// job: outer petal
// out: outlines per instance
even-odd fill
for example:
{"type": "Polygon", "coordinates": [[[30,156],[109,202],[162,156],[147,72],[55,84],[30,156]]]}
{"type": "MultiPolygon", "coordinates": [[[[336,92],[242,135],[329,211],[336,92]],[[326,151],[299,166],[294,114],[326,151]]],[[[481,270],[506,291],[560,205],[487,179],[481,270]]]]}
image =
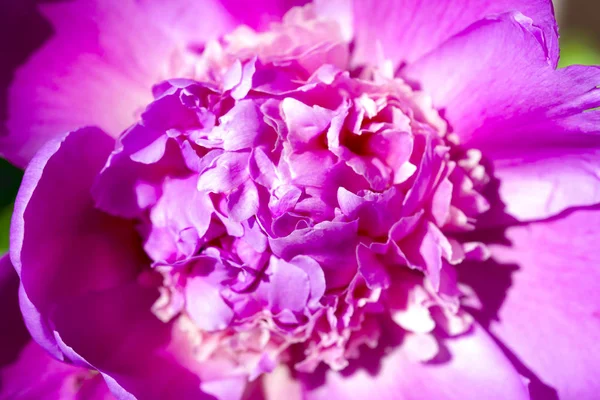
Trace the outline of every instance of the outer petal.
{"type": "Polygon", "coordinates": [[[481,271],[482,265],[475,265],[461,270],[461,279],[472,285],[483,302],[482,319],[491,321],[490,329],[522,363],[523,370],[529,369],[539,380],[526,376],[532,380],[532,394],[535,399],[553,398],[540,391],[542,382],[555,388],[560,399],[594,399],[600,391],[600,384],[595,373],[600,367],[600,296],[597,283],[600,279],[600,257],[597,244],[600,233],[600,209],[576,211],[569,215],[556,220],[509,228],[505,234],[513,246],[491,245],[492,256],[498,264],[486,266],[488,273],[481,271]],[[498,310],[494,306],[498,296],[498,282],[512,282],[498,310]],[[494,274],[496,284],[490,282],[490,274],[494,274]]]}
{"type": "Polygon", "coordinates": [[[167,2],[156,0],[78,0],[44,5],[40,10],[53,24],[56,34],[17,72],[9,93],[8,136],[0,138],[0,153],[16,165],[24,166],[45,142],[82,126],[97,125],[115,136],[134,121],[136,113],[152,100],[151,86],[157,82],[181,73],[187,46],[193,44],[200,45],[208,39],[234,28],[233,19],[217,0],[167,2]]]}
{"type": "Polygon", "coordinates": [[[311,0],[258,0],[252,2],[252,7],[248,7],[248,3],[244,0],[220,0],[224,6],[238,21],[255,29],[262,30],[268,28],[269,23],[275,22],[279,21],[284,14],[291,8],[295,6],[302,6],[311,0]]]}
{"type": "Polygon", "coordinates": [[[449,40],[439,48],[405,69],[404,74],[432,96],[436,106],[444,110],[445,116],[466,147],[479,148],[494,164],[494,174],[501,180],[499,192],[508,213],[521,220],[545,218],[572,206],[600,203],[600,191],[598,187],[600,137],[597,122],[600,118],[596,112],[583,112],[600,104],[600,68],[576,66],[556,71],[548,59],[548,49],[541,39],[539,30],[520,14],[506,14],[499,17],[480,21],[449,40]]]}
{"type": "Polygon", "coordinates": [[[16,398],[24,400],[55,399],[60,396],[66,400],[72,399],[87,400],[112,398],[106,385],[98,374],[92,374],[88,370],[63,363],[54,359],[38,345],[30,340],[30,336],[23,322],[18,303],[18,290],[19,280],[7,255],[0,258],[0,317],[3,322],[3,327],[0,333],[2,344],[0,351],[0,399],[12,399],[16,398]]]}
{"type": "Polygon", "coordinates": [[[109,391],[101,376],[97,373],[58,361],[51,357],[38,345],[34,342],[30,342],[20,353],[18,360],[11,365],[0,370],[1,387],[0,392],[0,399],[41,400],[51,400],[59,398],[63,400],[106,400],[114,398],[109,391]]]}
{"type": "Polygon", "coordinates": [[[113,393],[120,398],[163,398],[167,392],[178,398],[206,398],[198,375],[183,366],[186,340],[182,335],[175,337],[175,328],[156,319],[150,309],[158,294],[151,284],[147,288],[138,274],[146,261],[132,223],[105,214],[95,209],[90,190],[93,180],[104,164],[114,144],[114,140],[98,129],[87,128],[70,134],[64,140],[51,142],[40,150],[27,169],[16,203],[11,232],[11,258],[21,278],[21,306],[28,326],[34,338],[55,356],[101,372],[113,393]],[[177,386],[170,385],[173,380],[178,380],[177,386]]]}
{"type": "Polygon", "coordinates": [[[18,295],[19,280],[9,259],[8,255],[0,256],[0,319],[4,327],[0,331],[0,338],[2,345],[0,348],[0,367],[2,368],[16,360],[19,352],[26,344],[29,340],[30,336],[23,322],[19,308],[18,295]]]}
{"type": "MultiPolygon", "coordinates": [[[[87,363],[101,372],[113,394],[120,399],[158,399],[171,398],[212,400],[211,393],[223,390],[220,375],[229,372],[215,370],[205,373],[206,381],[202,382],[198,375],[204,373],[200,369],[193,371],[187,368],[194,366],[191,357],[193,349],[187,347],[187,339],[174,324],[164,324],[149,311],[157,296],[155,291],[134,282],[114,289],[92,292],[62,303],[53,315],[53,322],[56,326],[56,335],[62,350],[76,363],[87,363]]],[[[225,381],[227,388],[225,400],[239,400],[245,383],[244,378],[234,377],[225,381]]]]}
{"type": "Polygon", "coordinates": [[[403,352],[401,347],[397,347],[393,352],[383,357],[379,369],[376,360],[363,357],[361,365],[357,365],[357,369],[351,373],[327,371],[324,384],[313,389],[308,389],[305,395],[306,400],[336,399],[355,400],[371,398],[386,400],[401,399],[405,400],[430,399],[458,400],[481,399],[528,399],[527,390],[520,377],[498,347],[481,327],[475,326],[473,332],[462,337],[446,341],[450,356],[449,360],[427,364],[411,361],[409,355],[403,352]]]}
{"type": "Polygon", "coordinates": [[[183,0],[175,2],[155,0],[77,0],[41,6],[41,12],[53,23],[56,33],[17,73],[9,93],[8,135],[0,139],[0,154],[18,166],[25,166],[34,154],[45,142],[82,126],[98,125],[114,137],[135,120],[136,115],[152,100],[151,85],[165,79],[191,75],[187,66],[196,48],[200,48],[208,41],[233,29],[239,24],[247,24],[255,28],[265,28],[270,21],[277,20],[292,6],[305,4],[307,0],[265,0],[254,2],[251,7],[239,0],[183,0]]]}
{"type": "Polygon", "coordinates": [[[373,61],[373,56],[382,51],[386,59],[391,59],[396,66],[406,62],[410,63],[416,60],[473,23],[485,17],[506,12],[518,11],[533,19],[535,25],[541,28],[549,50],[549,55],[555,67],[558,60],[558,33],[551,0],[456,0],[450,1],[432,0],[325,0],[320,2],[324,13],[338,18],[344,27],[352,21],[348,15],[353,14],[353,25],[355,42],[354,59],[356,63],[373,61]],[[346,8],[352,3],[353,12],[348,12],[346,8]]]}
{"type": "Polygon", "coordinates": [[[94,209],[89,190],[90,183],[104,163],[114,145],[114,140],[101,131],[90,127],[70,134],[64,140],[48,143],[34,158],[26,171],[15,205],[11,228],[10,249],[12,262],[20,276],[22,285],[21,302],[27,325],[31,332],[43,332],[43,338],[34,333],[33,337],[56,356],[56,342],[51,333],[43,329],[46,324],[43,317],[61,300],[94,290],[108,289],[134,279],[141,265],[140,253],[135,251],[137,238],[132,226],[128,222],[109,217],[94,209]]]}

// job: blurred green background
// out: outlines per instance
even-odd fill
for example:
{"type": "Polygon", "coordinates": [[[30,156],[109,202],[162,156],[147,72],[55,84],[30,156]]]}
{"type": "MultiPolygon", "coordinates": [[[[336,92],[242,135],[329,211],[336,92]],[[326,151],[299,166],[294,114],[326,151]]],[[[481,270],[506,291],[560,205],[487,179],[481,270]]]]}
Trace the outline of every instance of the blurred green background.
{"type": "Polygon", "coordinates": [[[4,160],[0,158],[0,255],[6,252],[8,248],[8,227],[9,227],[14,198],[17,192],[22,176],[22,171],[14,167],[4,160]]]}
{"type": "MultiPolygon", "coordinates": [[[[600,65],[600,0],[554,0],[561,30],[561,59],[560,66],[562,67],[574,64],[593,65],[600,65]]],[[[8,232],[13,204],[23,173],[4,160],[0,158],[0,255],[6,252],[8,248],[8,232]]],[[[5,92],[8,85],[12,71],[2,75],[8,77],[0,83],[0,87],[5,92]]],[[[0,65],[5,71],[8,67],[13,70],[14,66],[6,65],[0,65]]],[[[5,111],[0,109],[0,116],[5,117],[5,111]]],[[[29,23],[44,24],[37,20],[29,23]]],[[[22,62],[25,57],[16,56],[22,62]]],[[[3,108],[7,105],[2,102],[3,108]]],[[[5,63],[4,58],[0,63],[5,63]]],[[[0,53],[6,54],[3,50],[0,53]]],[[[14,50],[9,48],[9,52],[14,50]]]]}

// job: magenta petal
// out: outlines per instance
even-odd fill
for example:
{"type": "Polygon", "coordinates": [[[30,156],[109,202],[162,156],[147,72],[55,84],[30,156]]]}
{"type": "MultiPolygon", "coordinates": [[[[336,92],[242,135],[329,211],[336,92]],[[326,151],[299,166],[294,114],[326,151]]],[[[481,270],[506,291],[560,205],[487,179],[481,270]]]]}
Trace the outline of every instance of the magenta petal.
{"type": "Polygon", "coordinates": [[[20,276],[22,285],[21,302],[27,324],[35,339],[56,356],[56,342],[47,329],[46,317],[55,304],[67,298],[92,290],[100,290],[112,287],[135,277],[140,261],[139,253],[134,250],[138,245],[136,235],[132,225],[104,214],[94,209],[89,190],[91,183],[106,160],[114,144],[114,140],[99,129],[89,128],[73,132],[62,140],[49,142],[34,158],[26,171],[16,202],[11,228],[10,249],[12,262],[20,276]]]}
{"type": "Polygon", "coordinates": [[[142,117],[142,122],[135,125],[129,129],[120,136],[117,148],[113,151],[106,164],[95,181],[92,190],[96,206],[100,209],[113,215],[129,218],[138,217],[143,209],[153,204],[160,195],[160,186],[167,170],[174,176],[184,175],[187,171],[185,160],[175,139],[167,139],[164,132],[171,127],[165,120],[166,115],[181,118],[187,124],[195,117],[193,112],[183,106],[177,94],[170,94],[162,97],[150,104],[142,117]]]}
{"type": "Polygon", "coordinates": [[[540,39],[538,29],[524,16],[517,13],[510,13],[477,22],[413,64],[409,65],[402,74],[420,86],[425,92],[433,97],[434,105],[445,110],[445,116],[462,142],[485,151],[486,156],[504,153],[509,147],[521,150],[520,144],[529,147],[559,138],[563,133],[532,131],[538,135],[522,136],[534,128],[539,128],[541,123],[551,121],[555,118],[575,114],[592,107],[600,101],[600,94],[594,89],[600,81],[600,72],[598,68],[577,66],[556,70],[548,61],[548,48],[540,39]]]}
{"type": "Polygon", "coordinates": [[[196,248],[197,243],[192,242],[191,252],[186,252],[177,247],[177,243],[184,237],[186,231],[193,231],[195,242],[208,231],[214,210],[213,206],[208,194],[198,192],[196,188],[197,180],[195,176],[184,179],[169,179],[164,182],[162,188],[162,195],[149,214],[153,226],[143,246],[147,254],[155,261],[173,260],[192,255],[196,248]]]}
{"type": "Polygon", "coordinates": [[[386,270],[386,266],[377,258],[377,254],[371,249],[363,244],[361,244],[357,247],[356,254],[359,270],[369,288],[388,288],[390,284],[390,276],[386,270]]]}
{"type": "Polygon", "coordinates": [[[227,151],[234,151],[256,147],[261,144],[261,139],[264,139],[268,127],[264,121],[259,108],[253,101],[247,100],[242,100],[237,103],[229,112],[220,118],[220,124],[211,134],[222,140],[223,144],[223,149],[227,151]]]}
{"type": "Polygon", "coordinates": [[[156,82],[182,74],[185,44],[192,42],[198,44],[234,28],[233,19],[218,1],[209,0],[195,1],[178,1],[176,5],[158,0],[135,1],[131,0],[78,0],[41,6],[42,13],[51,21],[56,33],[17,73],[9,92],[9,119],[7,123],[9,135],[0,139],[1,154],[17,165],[24,166],[45,142],[82,126],[98,125],[115,137],[135,120],[136,116],[152,98],[151,88],[156,82]],[[204,22],[198,24],[198,17],[204,22]]]}
{"type": "MultiPolygon", "coordinates": [[[[555,66],[558,60],[558,29],[553,15],[552,2],[548,0],[454,0],[450,2],[441,2],[437,0],[375,0],[365,1],[353,1],[354,7],[355,62],[359,63],[372,61],[379,51],[383,51],[383,55],[398,65],[404,62],[413,62],[423,55],[434,49],[446,40],[482,18],[512,11],[519,11],[533,20],[535,25],[541,28],[549,49],[549,56],[555,66]]],[[[338,10],[337,15],[346,15],[338,10]]]]}
{"type": "Polygon", "coordinates": [[[149,309],[157,296],[154,290],[141,288],[135,282],[139,269],[145,261],[139,254],[141,247],[133,226],[127,221],[117,219],[94,209],[89,190],[95,177],[110,153],[114,140],[99,130],[91,128],[73,132],[61,141],[50,142],[37,154],[26,171],[22,187],[17,198],[11,233],[11,258],[22,279],[22,307],[26,321],[36,340],[55,355],[59,349],[65,358],[82,365],[92,365],[102,371],[113,391],[117,390],[141,394],[158,390],[165,382],[155,377],[148,379],[149,373],[161,375],[160,365],[182,376],[182,393],[200,393],[198,385],[185,378],[185,370],[178,371],[176,362],[165,360],[169,353],[155,348],[160,345],[166,346],[171,328],[156,319],[149,309]],[[139,333],[135,341],[122,332],[139,333]],[[128,365],[125,359],[135,363],[128,365]],[[147,341],[140,337],[153,338],[147,341]]]}
{"type": "Polygon", "coordinates": [[[500,196],[509,214],[520,220],[541,219],[554,215],[570,207],[600,203],[598,156],[597,148],[600,141],[597,112],[584,112],[600,105],[600,68],[577,66],[556,70],[548,59],[549,50],[539,36],[539,29],[521,14],[505,14],[501,16],[477,22],[404,70],[405,76],[419,84],[424,91],[432,96],[435,106],[445,110],[446,117],[465,146],[477,148],[494,164],[494,173],[500,180],[500,196]]]}
{"type": "Polygon", "coordinates": [[[292,147],[296,149],[301,149],[312,144],[329,125],[333,116],[333,112],[318,106],[309,106],[291,97],[287,97],[281,103],[281,108],[287,128],[289,132],[289,141],[292,147]]]}
{"type": "Polygon", "coordinates": [[[197,184],[198,190],[216,193],[226,193],[240,187],[248,178],[247,165],[248,167],[248,153],[225,153],[214,160],[211,168],[206,170],[200,177],[197,184]]]}
{"type": "Polygon", "coordinates": [[[31,338],[23,322],[23,318],[20,311],[18,298],[19,280],[8,255],[0,256],[0,318],[3,322],[3,328],[1,332],[2,346],[0,346],[0,369],[14,361],[22,349],[31,338]]]}
{"type": "Polygon", "coordinates": [[[240,22],[253,28],[261,30],[268,28],[270,23],[280,21],[281,17],[291,8],[297,6],[301,6],[309,2],[309,0],[257,0],[252,2],[252,7],[248,7],[246,0],[221,0],[220,3],[240,22]]]}
{"type": "Polygon", "coordinates": [[[260,205],[258,192],[256,187],[252,182],[248,180],[229,196],[229,217],[234,221],[239,222],[244,221],[254,216],[258,211],[260,205]]]}
{"type": "MultiPolygon", "coordinates": [[[[51,357],[40,347],[36,343],[30,342],[20,355],[19,360],[12,365],[0,371],[0,376],[2,383],[2,387],[0,391],[0,398],[6,399],[13,398],[33,400],[38,399],[54,399],[58,398],[71,399],[76,399],[78,379],[77,372],[85,370],[57,361],[51,357]]],[[[104,385],[105,396],[110,394],[104,385]]],[[[95,398],[102,399],[101,395],[97,397],[84,397],[90,399],[95,398]]],[[[98,376],[93,380],[99,379],[102,384],[102,377],[98,376]]]]}
{"type": "Polygon", "coordinates": [[[440,274],[443,262],[442,256],[448,260],[451,258],[452,250],[451,245],[443,234],[435,224],[429,222],[418,225],[413,234],[401,244],[402,249],[406,255],[410,268],[416,268],[424,272],[431,282],[434,288],[438,289],[440,284],[440,274]],[[415,247],[414,243],[419,243],[419,247],[415,247]]]}
{"type": "Polygon", "coordinates": [[[274,254],[288,261],[299,255],[309,256],[319,263],[323,269],[327,283],[327,287],[338,287],[348,284],[355,274],[357,266],[356,261],[356,240],[357,224],[356,221],[348,223],[326,222],[318,224],[311,228],[299,229],[287,236],[279,238],[269,238],[269,243],[274,254]]]}
{"type": "MultiPolygon", "coordinates": [[[[597,283],[600,279],[598,244],[600,221],[600,209],[576,211],[566,217],[552,221],[508,228],[506,234],[513,246],[491,245],[493,259],[500,263],[493,269],[511,277],[512,283],[498,311],[488,307],[494,304],[484,302],[483,316],[493,319],[490,329],[541,381],[557,390],[559,399],[583,399],[596,397],[600,390],[600,381],[594,376],[600,365],[600,296],[597,283]]],[[[489,276],[476,271],[483,266],[476,264],[462,270],[466,280],[485,299],[502,289],[489,280],[489,276]]]]}
{"type": "Polygon", "coordinates": [[[186,305],[190,313],[190,317],[199,329],[205,330],[209,332],[223,330],[228,326],[233,316],[233,310],[229,307],[220,294],[220,287],[210,282],[206,279],[202,277],[194,277],[189,279],[186,285],[186,305]]]}
{"type": "Polygon", "coordinates": [[[358,219],[359,227],[359,231],[369,234],[374,237],[379,236],[385,236],[390,230],[394,221],[398,220],[402,211],[403,194],[394,188],[389,189],[382,193],[369,192],[363,193],[359,196],[349,191],[342,187],[337,190],[337,198],[341,212],[350,220],[358,219]]]}
{"type": "Polygon", "coordinates": [[[190,56],[188,47],[203,46],[206,42],[232,30],[239,24],[247,24],[258,29],[279,18],[292,6],[305,4],[300,0],[265,0],[254,3],[250,10],[239,0],[182,0],[175,3],[158,0],[77,0],[40,6],[42,13],[50,20],[56,33],[17,73],[9,92],[9,105],[8,136],[0,138],[1,154],[17,165],[24,166],[45,142],[82,126],[98,125],[115,137],[135,120],[136,116],[152,99],[151,86],[162,80],[187,74],[189,67],[185,58],[190,56]]]}
{"type": "Polygon", "coordinates": [[[505,204],[505,212],[522,220],[536,220],[555,215],[571,207],[594,205],[600,203],[600,148],[596,145],[588,147],[583,143],[578,149],[576,138],[572,144],[557,145],[550,149],[533,151],[519,159],[511,159],[499,160],[495,162],[496,168],[495,175],[500,181],[499,195],[501,199],[505,204]]]}
{"type": "Polygon", "coordinates": [[[329,400],[333,399],[358,400],[373,398],[384,400],[412,400],[429,399],[462,400],[491,399],[495,400],[508,399],[529,399],[527,389],[519,375],[495,343],[481,327],[475,326],[472,332],[463,336],[445,341],[451,358],[447,361],[442,361],[430,364],[411,361],[410,356],[401,348],[397,348],[389,354],[383,356],[381,367],[373,374],[367,368],[371,360],[363,359],[364,369],[357,363],[358,369],[347,375],[329,370],[324,384],[313,389],[307,389],[304,399],[309,400],[329,400]]]}
{"type": "Polygon", "coordinates": [[[35,342],[30,342],[21,352],[18,359],[11,365],[0,370],[0,398],[5,399],[34,400],[53,400],[58,398],[66,400],[107,400],[113,398],[100,374],[93,374],[87,370],[55,360],[35,342]]]}
{"type": "Polygon", "coordinates": [[[238,400],[242,399],[246,400],[245,392],[244,391],[246,383],[245,378],[233,378],[211,381],[201,383],[201,390],[209,396],[205,400],[211,400],[215,399],[222,400],[238,400]]]}
{"type": "Polygon", "coordinates": [[[88,370],[57,361],[38,345],[32,341],[23,322],[18,303],[18,278],[7,255],[0,259],[0,317],[4,323],[1,336],[3,345],[0,350],[0,398],[30,400],[46,399],[51,400],[60,397],[66,400],[77,399],[81,400],[106,399],[112,398],[106,385],[99,374],[91,374],[88,370]]]}
{"type": "Polygon", "coordinates": [[[310,284],[308,275],[303,269],[291,262],[286,262],[273,256],[270,263],[270,269],[273,275],[270,277],[271,285],[271,289],[269,293],[269,304],[274,314],[279,313],[284,310],[289,310],[295,312],[301,312],[306,306],[310,292],[310,284]]]}
{"type": "Polygon", "coordinates": [[[200,377],[183,365],[190,349],[186,348],[187,342],[185,337],[178,338],[173,325],[160,322],[149,310],[157,297],[156,290],[149,288],[144,288],[135,282],[99,292],[92,292],[62,303],[56,310],[53,316],[53,321],[60,336],[60,345],[70,358],[80,362],[84,360],[102,373],[112,391],[117,397],[128,398],[165,398],[163,397],[210,399],[208,395],[202,391],[200,377]]]}

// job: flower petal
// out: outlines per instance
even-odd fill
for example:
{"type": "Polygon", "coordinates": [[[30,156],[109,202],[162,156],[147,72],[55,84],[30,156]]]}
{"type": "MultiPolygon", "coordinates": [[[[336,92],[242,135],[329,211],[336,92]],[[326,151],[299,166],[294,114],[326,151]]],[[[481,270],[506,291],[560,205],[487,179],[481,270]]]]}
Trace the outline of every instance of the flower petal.
{"type": "Polygon", "coordinates": [[[114,144],[114,140],[99,129],[89,128],[73,132],[61,141],[50,142],[37,154],[28,167],[16,202],[11,235],[11,259],[21,277],[21,300],[25,319],[35,339],[54,355],[79,365],[99,369],[115,396],[126,398],[154,398],[168,392],[178,398],[203,398],[199,376],[179,362],[186,352],[182,345],[186,340],[175,340],[173,324],[164,324],[152,314],[151,307],[158,294],[155,288],[142,286],[139,275],[140,269],[148,260],[142,255],[141,244],[132,223],[111,216],[96,210],[89,190],[95,177],[104,164],[114,144]],[[176,375],[179,384],[173,388],[171,384],[176,375]]]}
{"type": "Polygon", "coordinates": [[[119,247],[113,247],[111,235],[106,236],[102,233],[120,230],[123,226],[122,222],[104,216],[94,211],[90,202],[89,183],[100,169],[114,144],[114,140],[100,130],[93,128],[87,128],[71,133],[62,140],[54,140],[46,144],[29,164],[16,200],[11,226],[10,241],[11,260],[21,280],[20,295],[21,308],[27,325],[35,340],[57,358],[64,358],[58,351],[56,342],[44,316],[61,297],[75,295],[79,292],[97,288],[108,287],[130,279],[134,276],[119,264],[126,259],[119,260],[119,247]],[[95,254],[99,255],[97,264],[85,262],[89,270],[76,267],[66,260],[89,260],[89,254],[95,254]],[[106,264],[115,266],[111,269],[106,267],[103,261],[111,261],[106,264]],[[86,282],[89,273],[96,278],[86,282]],[[39,279],[49,273],[49,280],[39,279]],[[72,165],[80,165],[73,170],[72,165]]]}
{"type": "MultiPolygon", "coordinates": [[[[65,139],[48,143],[34,158],[26,171],[15,205],[11,228],[10,249],[12,262],[20,276],[22,288],[22,304],[31,303],[23,311],[30,331],[39,331],[33,326],[47,325],[42,321],[55,304],[63,299],[93,290],[100,290],[113,287],[134,278],[140,264],[140,254],[135,252],[137,238],[132,225],[94,210],[89,190],[90,184],[106,160],[115,140],[96,128],[86,128],[69,134],[65,139]]],[[[33,336],[48,350],[55,354],[56,341],[47,330],[44,338],[33,336]]]]}
{"type": "Polygon", "coordinates": [[[50,400],[59,398],[66,400],[107,400],[113,398],[100,375],[56,360],[50,356],[47,352],[34,342],[29,342],[19,355],[18,361],[0,371],[0,377],[2,384],[0,391],[0,398],[5,399],[17,398],[21,400],[50,400]]]}
{"type": "Polygon", "coordinates": [[[248,7],[247,3],[243,0],[220,0],[224,7],[242,23],[256,29],[260,30],[268,28],[269,24],[273,22],[278,22],[285,13],[291,8],[297,6],[302,6],[311,0],[257,0],[252,3],[252,7],[248,7]]]}
{"type": "Polygon", "coordinates": [[[600,384],[594,373],[600,366],[600,296],[597,286],[600,275],[600,257],[597,244],[600,224],[600,209],[580,210],[559,219],[508,228],[506,235],[512,246],[496,245],[490,246],[495,263],[486,267],[487,272],[476,273],[483,267],[477,264],[460,269],[460,278],[473,287],[483,302],[482,319],[491,322],[490,329],[523,364],[523,369],[528,369],[538,377],[539,381],[522,373],[533,382],[530,386],[534,399],[545,399],[549,396],[533,394],[544,387],[531,386],[545,383],[557,390],[559,399],[575,399],[594,398],[600,390],[600,384]],[[496,297],[502,297],[505,291],[501,289],[498,296],[498,284],[503,281],[512,283],[498,309],[496,297]],[[489,274],[494,274],[493,284],[489,274]]]}
{"type": "Polygon", "coordinates": [[[0,258],[0,318],[3,322],[2,337],[3,346],[0,350],[0,399],[17,398],[25,400],[54,399],[61,395],[65,400],[74,399],[86,400],[97,399],[108,399],[110,394],[106,385],[99,374],[91,374],[88,370],[57,361],[36,343],[32,342],[23,321],[18,302],[18,291],[19,281],[7,254],[0,258]]]}
{"type": "Polygon", "coordinates": [[[82,126],[98,125],[115,137],[135,120],[136,116],[152,99],[151,86],[162,80],[181,74],[187,52],[186,47],[192,44],[202,45],[204,41],[226,32],[235,26],[232,18],[217,0],[179,1],[177,5],[156,0],[135,1],[131,0],[79,0],[43,5],[40,10],[51,21],[56,33],[16,74],[9,92],[8,136],[0,138],[0,153],[18,166],[24,166],[45,142],[82,126]]]}
{"type": "Polygon", "coordinates": [[[539,29],[521,14],[513,13],[480,21],[454,37],[440,47],[407,68],[403,73],[409,79],[419,84],[424,91],[433,97],[435,106],[444,110],[445,116],[465,146],[480,149],[486,157],[494,163],[494,173],[501,180],[499,192],[509,214],[520,220],[539,219],[554,215],[569,207],[600,203],[600,193],[597,189],[600,171],[598,164],[600,137],[597,125],[598,113],[585,111],[600,105],[600,68],[575,66],[556,71],[548,59],[549,50],[541,38],[539,29]]]}
{"type": "Polygon", "coordinates": [[[333,399],[358,400],[372,397],[383,400],[391,400],[400,398],[405,400],[428,399],[462,400],[475,399],[528,399],[527,390],[520,377],[495,343],[480,326],[475,326],[473,332],[463,336],[445,341],[450,355],[450,360],[426,364],[411,360],[411,355],[399,347],[389,354],[385,355],[381,361],[381,366],[377,368],[376,360],[363,358],[355,371],[349,373],[328,371],[323,385],[307,389],[305,399],[310,400],[333,399]]]}
{"type": "Polygon", "coordinates": [[[328,0],[320,2],[326,5],[326,15],[337,17],[345,31],[353,28],[355,38],[354,62],[361,63],[373,60],[373,56],[381,52],[386,59],[391,59],[395,66],[406,62],[410,63],[434,49],[446,40],[475,22],[485,17],[511,11],[519,11],[533,20],[535,25],[541,28],[549,50],[549,55],[555,67],[558,60],[558,30],[550,0],[455,0],[451,2],[441,2],[437,0],[356,0],[352,2],[344,0],[328,0]],[[353,7],[353,26],[348,29],[351,20],[347,7],[353,7]]]}
{"type": "MultiPolygon", "coordinates": [[[[520,158],[500,159],[495,161],[495,177],[500,180],[499,195],[505,206],[505,212],[522,220],[532,220],[541,219],[558,214],[571,207],[592,205],[600,203],[600,135],[598,135],[598,144],[588,147],[582,139],[580,143],[581,147],[577,147],[577,139],[571,141],[567,137],[563,144],[555,144],[552,148],[535,150],[520,158]]],[[[482,223],[494,223],[491,219],[482,219],[482,223]]],[[[571,133],[565,132],[565,137],[571,133]]],[[[600,118],[595,119],[600,123],[600,118]]]]}
{"type": "Polygon", "coordinates": [[[63,302],[56,308],[53,318],[61,348],[75,362],[86,362],[101,372],[113,393],[120,398],[142,398],[157,399],[166,397],[208,399],[213,398],[200,387],[202,383],[198,375],[187,367],[185,358],[192,354],[192,349],[186,348],[188,339],[175,331],[179,328],[173,324],[166,324],[157,319],[150,309],[157,297],[157,292],[152,288],[146,288],[135,282],[115,288],[97,292],[91,292],[63,302]]]}
{"type": "Polygon", "coordinates": [[[348,223],[332,222],[323,222],[311,228],[297,229],[289,235],[281,238],[269,238],[269,243],[274,254],[286,260],[290,260],[299,255],[309,256],[319,263],[323,269],[327,283],[327,287],[341,287],[351,281],[356,273],[356,240],[357,222],[348,223]]]}
{"type": "Polygon", "coordinates": [[[19,308],[18,295],[19,280],[11,263],[8,255],[0,256],[0,318],[3,322],[3,326],[1,339],[3,344],[0,348],[0,369],[15,360],[18,354],[30,339],[29,333],[23,323],[23,319],[19,308]]]}

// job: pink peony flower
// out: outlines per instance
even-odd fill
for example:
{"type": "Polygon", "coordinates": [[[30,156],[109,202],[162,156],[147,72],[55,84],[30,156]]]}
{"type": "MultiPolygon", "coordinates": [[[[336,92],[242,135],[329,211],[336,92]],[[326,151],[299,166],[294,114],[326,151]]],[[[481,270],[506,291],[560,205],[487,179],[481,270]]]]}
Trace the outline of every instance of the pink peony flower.
{"type": "Polygon", "coordinates": [[[424,399],[587,399],[600,390],[593,375],[600,359],[600,307],[595,280],[599,275],[594,241],[600,196],[597,129],[600,69],[576,66],[558,70],[558,35],[550,1],[370,1],[260,2],[252,7],[237,1],[77,1],[43,6],[42,11],[52,21],[57,34],[18,71],[10,91],[8,134],[0,139],[2,155],[26,169],[12,220],[10,258],[2,259],[3,279],[10,294],[10,263],[20,276],[20,307],[32,338],[13,364],[2,369],[2,396],[10,398],[243,399],[424,399]]]}

